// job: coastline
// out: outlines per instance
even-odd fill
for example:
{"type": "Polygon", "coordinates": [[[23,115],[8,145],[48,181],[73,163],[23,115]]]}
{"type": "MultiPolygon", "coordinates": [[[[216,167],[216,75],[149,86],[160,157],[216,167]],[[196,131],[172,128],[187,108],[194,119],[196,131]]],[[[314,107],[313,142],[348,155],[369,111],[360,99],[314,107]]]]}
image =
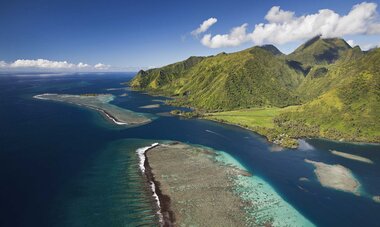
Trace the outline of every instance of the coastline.
{"type": "MultiPolygon", "coordinates": [[[[122,122],[119,120],[117,118],[106,111],[102,109],[90,106],[83,105],[85,106],[92,109],[99,111],[101,113],[113,122],[118,125],[128,125],[128,123],[122,122]]],[[[77,105],[81,106],[80,105],[80,104],[71,103],[77,105]]]]}
{"type": "MultiPolygon", "coordinates": [[[[225,121],[223,121],[216,119],[200,117],[199,119],[202,119],[211,121],[223,124],[234,126],[244,129],[248,130],[257,134],[263,137],[269,142],[279,146],[283,148],[292,149],[296,149],[300,146],[299,145],[297,141],[297,145],[287,146],[281,143],[277,143],[274,141],[269,139],[268,136],[263,133],[260,133],[259,130],[255,130],[249,127],[248,127],[238,124],[225,121]]],[[[298,138],[293,138],[296,139],[306,139],[301,137],[300,137],[298,138]]]]}
{"type": "MultiPolygon", "coordinates": [[[[276,143],[268,138],[268,136],[263,133],[260,133],[260,130],[256,130],[239,124],[229,122],[211,118],[200,117],[197,119],[202,119],[216,122],[228,125],[236,126],[253,132],[259,135],[264,137],[267,141],[285,148],[295,149],[299,147],[299,143],[297,146],[284,146],[280,143],[276,143]]],[[[380,146],[380,143],[370,142],[355,141],[347,140],[341,140],[323,137],[324,136],[319,136],[321,137],[291,137],[294,139],[313,139],[324,140],[333,142],[338,143],[348,143],[356,145],[367,145],[380,146]]]]}
{"type": "Polygon", "coordinates": [[[153,148],[159,145],[160,144],[157,143],[153,144],[144,151],[143,155],[145,158],[143,164],[145,170],[143,172],[145,175],[151,187],[153,193],[153,197],[156,199],[158,208],[158,212],[157,213],[159,217],[160,224],[165,227],[174,226],[175,224],[175,218],[174,213],[171,209],[170,205],[171,199],[168,195],[163,194],[163,193],[160,188],[160,182],[156,180],[151,167],[149,164],[149,161],[147,157],[147,153],[153,148]]]}
{"type": "MultiPolygon", "coordinates": [[[[308,139],[306,138],[314,139],[320,139],[327,140],[335,142],[339,142],[355,144],[364,145],[371,145],[380,146],[380,142],[372,142],[355,140],[351,140],[347,138],[344,139],[340,138],[328,138],[323,136],[325,135],[320,134],[316,137],[312,136],[302,136],[288,137],[285,133],[283,138],[280,133],[280,138],[271,139],[269,133],[267,134],[263,131],[268,131],[272,128],[261,127],[261,129],[255,129],[238,124],[216,119],[212,119],[207,117],[202,116],[198,116],[198,114],[189,114],[189,116],[185,116],[180,114],[171,114],[177,116],[193,118],[208,120],[216,122],[239,127],[253,132],[258,134],[264,137],[267,141],[288,149],[294,149],[298,148],[298,144],[297,139],[308,139]]],[[[169,98],[174,98],[163,94],[158,93],[160,92],[147,91],[142,89],[138,89],[130,87],[132,91],[143,92],[141,93],[147,94],[153,97],[157,96],[161,96],[169,98]]],[[[178,107],[184,107],[188,108],[192,110],[198,110],[194,107],[189,105],[178,105],[172,102],[167,104],[178,107]]]]}

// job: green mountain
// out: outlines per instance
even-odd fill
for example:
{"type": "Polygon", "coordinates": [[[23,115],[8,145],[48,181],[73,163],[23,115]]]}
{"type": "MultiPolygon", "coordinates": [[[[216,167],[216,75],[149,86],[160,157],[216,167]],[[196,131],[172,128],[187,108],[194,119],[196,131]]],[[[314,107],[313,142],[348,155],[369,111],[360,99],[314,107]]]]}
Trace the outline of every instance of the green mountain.
{"type": "Polygon", "coordinates": [[[272,52],[279,52],[277,48],[268,50],[267,46],[263,47],[255,47],[242,51],[236,53],[228,54],[223,53],[218,55],[204,58],[190,58],[184,61],[170,65],[157,69],[153,69],[145,71],[140,71],[131,82],[130,85],[133,88],[177,97],[177,104],[192,106],[209,111],[243,108],[254,106],[276,106],[281,107],[300,103],[299,99],[294,91],[302,81],[303,75],[297,72],[287,65],[286,60],[277,57],[272,52]]]}
{"type": "Polygon", "coordinates": [[[145,72],[144,70],[140,70],[133,80],[131,82],[131,87],[137,88],[154,90],[157,89],[163,92],[166,90],[161,88],[164,86],[169,86],[173,83],[190,69],[197,64],[202,61],[206,57],[191,57],[186,60],[181,62],[176,63],[160,68],[151,69],[145,72]]]}
{"type": "Polygon", "coordinates": [[[280,116],[274,119],[281,128],[287,128],[286,132],[293,136],[321,136],[327,138],[355,141],[380,142],[380,126],[379,122],[380,116],[380,49],[378,48],[354,61],[342,62],[331,67],[324,77],[312,79],[306,78],[301,87],[305,92],[309,90],[308,96],[312,97],[317,96],[304,104],[280,115],[280,116]]]}
{"type": "MultiPolygon", "coordinates": [[[[335,38],[323,39],[318,36],[306,42],[289,55],[285,55],[272,45],[258,46],[230,54],[222,53],[215,56],[203,57],[190,57],[189,59],[160,68],[139,72],[129,84],[134,89],[174,97],[172,104],[177,105],[195,107],[198,111],[210,113],[224,111],[235,114],[237,109],[246,113],[248,109],[252,108],[249,115],[239,114],[244,117],[244,122],[256,122],[248,119],[259,115],[251,112],[257,109],[274,108],[275,112],[265,121],[273,121],[272,129],[268,130],[260,126],[260,132],[273,140],[278,140],[277,134],[285,134],[293,138],[304,136],[310,136],[357,141],[363,141],[380,142],[380,125],[378,121],[380,117],[380,67],[380,50],[376,49],[368,52],[361,51],[359,47],[351,48],[343,39],[335,38]]],[[[233,123],[239,124],[239,117],[233,117],[233,123]]],[[[258,125],[252,124],[244,127],[256,129],[258,125]]],[[[229,121],[230,118],[219,119],[229,121]]]]}
{"type": "Polygon", "coordinates": [[[352,49],[350,45],[346,43],[343,39],[335,38],[322,39],[319,35],[309,40],[299,47],[292,53],[287,56],[287,59],[299,62],[305,65],[311,66],[319,64],[323,64],[324,65],[333,63],[339,59],[346,51],[352,49]]]}
{"type": "Polygon", "coordinates": [[[261,48],[270,52],[274,55],[281,56],[279,55],[284,55],[278,48],[273,45],[267,44],[269,45],[264,45],[259,48],[261,48]]]}

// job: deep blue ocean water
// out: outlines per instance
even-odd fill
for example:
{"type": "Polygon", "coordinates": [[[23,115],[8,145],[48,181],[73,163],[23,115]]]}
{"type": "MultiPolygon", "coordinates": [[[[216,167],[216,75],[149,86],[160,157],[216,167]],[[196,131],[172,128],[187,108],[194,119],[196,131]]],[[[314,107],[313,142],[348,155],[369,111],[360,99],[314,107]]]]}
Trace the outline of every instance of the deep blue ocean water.
{"type": "Polygon", "coordinates": [[[43,76],[23,73],[23,74],[0,74],[0,226],[123,226],[154,225],[157,220],[151,207],[152,203],[143,181],[139,178],[136,155],[128,150],[134,149],[138,145],[122,140],[129,138],[172,140],[199,144],[227,152],[241,162],[245,167],[271,184],[281,196],[315,224],[321,226],[380,226],[380,203],[376,203],[370,198],[374,195],[380,195],[380,146],[352,144],[315,139],[308,139],[299,149],[274,152],[275,147],[258,134],[236,127],[198,119],[181,119],[177,117],[161,116],[149,124],[134,128],[125,128],[111,124],[96,112],[68,104],[32,99],[33,95],[44,93],[67,93],[71,94],[92,93],[112,93],[117,97],[112,104],[135,111],[155,114],[169,111],[176,107],[162,106],[156,109],[141,109],[140,106],[153,104],[155,99],[165,99],[161,97],[154,97],[138,92],[117,90],[107,91],[107,88],[123,87],[119,84],[131,78],[132,74],[117,73],[97,74],[76,74],[61,76],[43,76]],[[350,169],[361,183],[363,192],[361,196],[322,187],[315,178],[313,165],[303,162],[305,158],[330,164],[340,164],[350,169]],[[341,151],[366,157],[374,161],[372,165],[332,155],[329,149],[341,151]],[[308,177],[310,182],[299,181],[299,177],[308,177]],[[129,95],[125,97],[116,96],[125,92],[129,95]]]}

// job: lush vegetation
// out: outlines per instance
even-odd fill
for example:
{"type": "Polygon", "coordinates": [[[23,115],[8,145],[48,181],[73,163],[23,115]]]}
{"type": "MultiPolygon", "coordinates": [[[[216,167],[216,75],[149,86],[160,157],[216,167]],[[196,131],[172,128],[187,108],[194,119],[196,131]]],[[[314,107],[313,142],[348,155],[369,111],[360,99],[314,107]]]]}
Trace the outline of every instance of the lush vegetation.
{"type": "Polygon", "coordinates": [[[321,64],[330,64],[340,59],[343,54],[348,50],[352,48],[342,39],[333,38],[329,39],[322,39],[318,36],[308,41],[296,49],[294,52],[287,56],[287,58],[295,61],[300,62],[305,65],[309,65],[311,66],[321,64]]]}
{"type": "MultiPolygon", "coordinates": [[[[346,64],[342,64],[340,68],[336,66],[322,83],[331,88],[318,97],[291,111],[284,112],[275,119],[281,127],[282,126],[296,122],[301,122],[310,127],[314,127],[315,131],[296,132],[297,135],[306,136],[318,136],[335,139],[353,141],[380,142],[380,126],[379,122],[380,116],[380,49],[376,49],[368,53],[359,60],[346,64]]],[[[309,90],[314,89],[310,86],[309,90]]]]}
{"type": "Polygon", "coordinates": [[[376,142],[380,142],[380,48],[367,52],[362,52],[359,47],[352,48],[342,39],[323,39],[316,37],[302,45],[289,55],[284,55],[275,47],[271,45],[256,47],[230,54],[222,53],[215,56],[203,57],[192,57],[184,61],[156,69],[139,72],[130,84],[131,88],[175,97],[169,104],[192,107],[197,110],[193,113],[177,113],[177,115],[193,117],[202,117],[239,125],[256,131],[264,135],[270,140],[288,147],[294,147],[295,142],[294,138],[305,137],[322,137],[340,140],[376,142]]]}
{"type": "Polygon", "coordinates": [[[220,122],[225,123],[237,125],[257,132],[262,135],[266,136],[269,141],[273,142],[285,147],[294,148],[298,145],[297,140],[295,140],[295,137],[291,137],[274,123],[274,118],[284,111],[291,109],[295,107],[278,108],[274,107],[275,108],[258,108],[246,109],[230,111],[213,113],[209,113],[202,115],[203,118],[220,122]]]}
{"type": "Polygon", "coordinates": [[[203,114],[197,111],[185,111],[177,110],[173,110],[169,112],[171,113],[169,114],[180,116],[186,118],[198,118],[203,116],[203,114]]]}
{"type": "Polygon", "coordinates": [[[189,67],[182,67],[189,59],[185,61],[173,64],[162,68],[145,71],[140,71],[130,83],[131,87],[148,91],[153,93],[157,93],[169,95],[177,97],[175,105],[189,105],[209,111],[217,111],[237,109],[255,106],[272,106],[281,107],[299,103],[299,99],[294,93],[295,88],[301,83],[304,76],[290,68],[284,59],[278,58],[273,53],[273,48],[269,51],[265,48],[255,47],[243,51],[231,54],[227,54],[223,53],[218,55],[200,59],[195,64],[189,64],[189,67]],[[182,73],[178,73],[177,68],[183,68],[182,73]]]}

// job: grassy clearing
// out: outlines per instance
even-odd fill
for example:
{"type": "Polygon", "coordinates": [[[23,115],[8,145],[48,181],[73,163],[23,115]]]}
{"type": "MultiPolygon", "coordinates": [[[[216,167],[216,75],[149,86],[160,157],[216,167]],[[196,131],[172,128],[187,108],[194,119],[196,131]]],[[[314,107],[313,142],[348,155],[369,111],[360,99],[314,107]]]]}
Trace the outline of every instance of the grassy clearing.
{"type": "Polygon", "coordinates": [[[271,108],[257,108],[238,110],[222,112],[207,114],[206,119],[217,120],[239,125],[245,125],[251,128],[255,127],[259,127],[274,128],[274,124],[273,121],[274,117],[278,116],[283,110],[291,108],[290,107],[282,108],[273,107],[271,108]]]}
{"type": "Polygon", "coordinates": [[[214,113],[210,113],[203,117],[207,119],[237,125],[254,131],[266,137],[270,141],[284,147],[291,148],[296,148],[298,144],[297,140],[289,136],[285,133],[279,128],[275,125],[274,120],[277,116],[284,112],[295,108],[295,106],[289,106],[291,107],[281,108],[274,107],[268,108],[255,108],[238,110],[214,113]]]}

